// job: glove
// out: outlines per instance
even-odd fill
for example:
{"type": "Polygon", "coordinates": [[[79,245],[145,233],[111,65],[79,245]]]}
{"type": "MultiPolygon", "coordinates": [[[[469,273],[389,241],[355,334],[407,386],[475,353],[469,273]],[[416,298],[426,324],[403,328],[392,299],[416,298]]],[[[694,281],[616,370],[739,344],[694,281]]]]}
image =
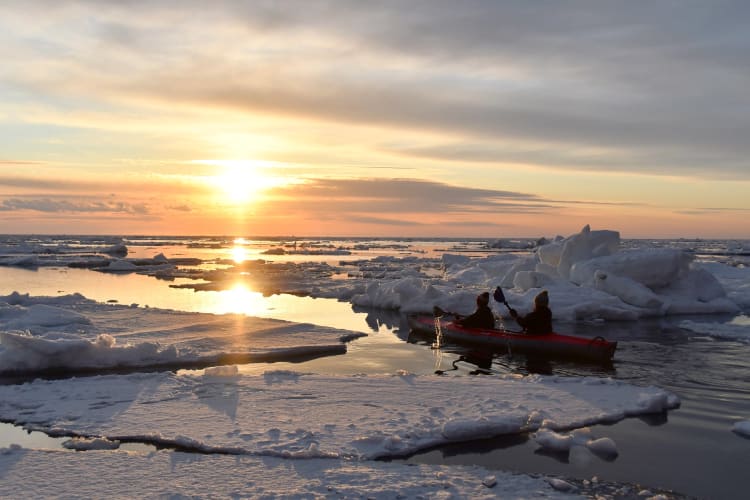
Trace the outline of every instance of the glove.
{"type": "Polygon", "coordinates": [[[509,311],[510,315],[514,318],[516,318],[518,315],[517,311],[515,309],[511,308],[509,311]]]}

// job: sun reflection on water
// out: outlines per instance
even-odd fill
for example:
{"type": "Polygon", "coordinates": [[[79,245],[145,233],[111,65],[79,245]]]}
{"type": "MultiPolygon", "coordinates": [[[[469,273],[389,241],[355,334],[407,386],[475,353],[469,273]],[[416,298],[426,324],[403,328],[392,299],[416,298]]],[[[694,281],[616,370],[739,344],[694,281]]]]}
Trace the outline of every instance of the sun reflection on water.
{"type": "Polygon", "coordinates": [[[248,253],[246,247],[243,245],[239,245],[235,244],[235,245],[231,250],[231,257],[234,262],[238,264],[244,262],[248,259],[248,253]]]}
{"type": "Polygon", "coordinates": [[[250,315],[258,315],[267,309],[267,303],[263,296],[260,292],[252,291],[243,283],[235,283],[230,289],[217,292],[218,296],[215,313],[221,314],[230,313],[250,315]]]}

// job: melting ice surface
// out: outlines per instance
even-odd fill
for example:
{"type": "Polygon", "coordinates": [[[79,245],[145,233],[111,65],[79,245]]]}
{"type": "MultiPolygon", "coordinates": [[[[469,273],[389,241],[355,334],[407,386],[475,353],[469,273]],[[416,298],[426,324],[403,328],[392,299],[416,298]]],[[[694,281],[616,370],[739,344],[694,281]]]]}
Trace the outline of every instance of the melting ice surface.
{"type": "MultiPolygon", "coordinates": [[[[23,290],[8,290],[0,298],[0,373],[44,373],[208,367],[204,372],[175,374],[167,372],[117,374],[0,386],[0,419],[58,435],[73,436],[67,447],[90,452],[75,455],[77,466],[93,471],[104,461],[140,470],[174,463],[163,488],[148,494],[191,494],[195,491],[175,486],[196,475],[196,464],[176,452],[161,452],[150,459],[112,450],[120,440],[138,440],[203,451],[243,455],[243,462],[233,462],[213,482],[240,491],[284,491],[278,477],[257,472],[264,466],[287,470],[283,479],[297,494],[368,493],[389,498],[401,493],[430,496],[448,490],[460,496],[529,496],[574,494],[568,483],[493,473],[479,468],[410,467],[371,461],[375,458],[402,456],[436,445],[530,431],[540,446],[574,453],[582,447],[604,456],[617,456],[617,444],[605,436],[590,435],[588,425],[616,422],[628,416],[664,412],[680,404],[676,395],[656,387],[643,387],[603,378],[522,377],[448,378],[405,373],[361,376],[327,376],[291,371],[271,371],[257,375],[240,374],[233,364],[340,353],[362,332],[235,314],[213,314],[98,302],[75,293],[53,296],[32,295],[23,290]],[[228,476],[254,470],[257,484],[236,484],[228,476]],[[320,481],[333,468],[341,473],[327,485],[320,481]],[[305,457],[305,470],[285,466],[305,457]],[[302,480],[307,474],[317,478],[316,486],[302,480]],[[396,478],[385,487],[380,476],[396,478]]],[[[378,243],[360,243],[349,248],[278,243],[271,252],[249,250],[242,260],[217,257],[228,242],[196,244],[190,256],[145,255],[146,249],[120,239],[38,240],[6,239],[0,247],[0,265],[28,268],[63,267],[89,269],[91,273],[138,274],[155,277],[176,288],[222,290],[239,279],[249,281],[257,291],[336,299],[356,306],[410,312],[430,312],[433,306],[470,313],[476,293],[502,285],[510,302],[519,310],[529,309],[538,290],[548,289],[557,325],[579,321],[624,321],[687,314],[733,314],[750,309],[750,272],[743,258],[750,251],[743,245],[727,250],[731,257],[720,262],[697,258],[690,248],[624,245],[615,231],[591,231],[587,226],[580,233],[533,248],[503,242],[504,250],[473,256],[458,249],[400,255],[397,247],[380,248],[382,255],[363,257],[364,250],[378,250],[378,243]]],[[[5,474],[1,493],[13,496],[34,467],[55,470],[70,459],[62,452],[47,454],[11,447],[0,453],[5,474]]],[[[685,319],[681,326],[697,333],[748,342],[748,326],[742,316],[718,329],[715,323],[685,319]]],[[[748,435],[747,421],[739,420],[732,429],[739,436],[748,435]]],[[[161,246],[157,240],[148,240],[148,249],[161,246]]],[[[226,464],[222,458],[211,457],[207,462],[226,464]]]]}

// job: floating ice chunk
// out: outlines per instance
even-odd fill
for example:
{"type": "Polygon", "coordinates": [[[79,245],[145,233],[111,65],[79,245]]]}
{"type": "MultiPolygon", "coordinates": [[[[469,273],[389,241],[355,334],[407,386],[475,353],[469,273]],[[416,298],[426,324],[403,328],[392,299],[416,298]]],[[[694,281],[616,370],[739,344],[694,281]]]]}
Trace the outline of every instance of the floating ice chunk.
{"type": "Polygon", "coordinates": [[[514,281],[516,274],[523,271],[534,271],[538,262],[536,255],[535,257],[528,257],[520,259],[506,272],[499,285],[506,288],[515,286],[514,281]]]}
{"type": "Polygon", "coordinates": [[[690,268],[688,272],[659,290],[659,293],[666,294],[672,296],[679,296],[702,302],[709,302],[715,299],[726,298],[726,292],[716,277],[706,270],[701,268],[690,268]]]}
{"type": "Polygon", "coordinates": [[[550,275],[534,271],[520,271],[515,274],[513,282],[514,287],[522,291],[526,291],[533,288],[542,288],[547,286],[555,281],[550,275]]]}
{"type": "Polygon", "coordinates": [[[739,317],[728,323],[708,322],[699,322],[688,320],[680,322],[679,326],[697,333],[714,337],[734,340],[745,343],[750,343],[750,321],[743,325],[742,317],[739,317]]]}
{"type": "Polygon", "coordinates": [[[239,370],[236,364],[229,366],[223,366],[209,367],[204,370],[204,376],[209,377],[234,377],[239,374],[239,370]]]}
{"type": "Polygon", "coordinates": [[[13,257],[0,261],[0,264],[3,265],[14,267],[34,268],[39,266],[39,259],[37,255],[23,255],[21,256],[13,257]]]}
{"type": "Polygon", "coordinates": [[[694,263],[694,267],[706,270],[712,274],[727,292],[727,296],[740,307],[744,310],[750,310],[750,266],[732,266],[721,263],[709,262],[694,263]]]}
{"type": "Polygon", "coordinates": [[[557,478],[548,478],[547,481],[555,490],[563,492],[572,492],[577,491],[577,487],[574,485],[564,480],[557,478]]]}
{"type": "Polygon", "coordinates": [[[137,270],[138,266],[131,262],[124,259],[116,259],[118,260],[111,261],[108,266],[101,270],[112,272],[132,272],[137,270]]]}
{"type": "Polygon", "coordinates": [[[645,249],[624,251],[612,255],[577,261],[571,265],[569,276],[571,281],[580,285],[593,283],[596,271],[601,270],[608,273],[628,278],[654,290],[668,285],[682,277],[688,273],[692,255],[678,249],[661,248],[663,249],[645,249]]]}
{"type": "Polygon", "coordinates": [[[611,438],[605,437],[604,438],[594,439],[587,442],[586,447],[598,456],[607,460],[612,460],[618,456],[618,451],[615,443],[611,438]]]}
{"type": "MultiPolygon", "coordinates": [[[[597,456],[606,460],[612,460],[617,457],[618,453],[615,442],[610,438],[594,438],[589,428],[581,428],[568,433],[560,433],[547,429],[542,429],[533,434],[533,438],[540,447],[557,452],[571,452],[576,448],[584,447],[597,456]]],[[[585,453],[581,453],[579,449],[575,451],[580,455],[577,459],[584,460],[588,460],[585,453]]]]}
{"type": "Polygon", "coordinates": [[[489,475],[484,478],[483,477],[482,483],[485,487],[490,488],[492,488],[497,485],[497,479],[495,475],[489,475]]]}
{"type": "Polygon", "coordinates": [[[660,392],[656,393],[652,392],[644,392],[639,395],[637,404],[639,413],[647,414],[652,413],[659,413],[663,412],[665,408],[674,407],[677,405],[677,401],[679,401],[675,395],[667,392],[660,392]]]}
{"type": "Polygon", "coordinates": [[[155,256],[154,255],[153,261],[156,263],[162,264],[170,262],[169,261],[169,259],[162,253],[160,253],[155,256]]]}
{"type": "Polygon", "coordinates": [[[620,237],[619,232],[606,230],[591,231],[590,226],[586,225],[578,234],[566,238],[562,244],[563,247],[557,268],[560,275],[565,278],[569,278],[571,274],[571,270],[574,264],[594,258],[599,257],[606,256],[618,251],[620,242],[620,237]]]}
{"type": "Polygon", "coordinates": [[[128,252],[127,246],[123,243],[119,243],[110,246],[100,251],[105,254],[119,257],[123,257],[127,256],[128,252]]]}
{"type": "Polygon", "coordinates": [[[733,428],[732,426],[732,431],[744,437],[750,438],[750,420],[744,420],[746,421],[741,421],[734,423],[733,428]]]}
{"type": "Polygon", "coordinates": [[[443,254],[441,259],[444,267],[446,271],[450,271],[452,267],[463,268],[471,262],[471,258],[467,256],[463,255],[448,254],[443,254]]]}
{"type": "Polygon", "coordinates": [[[560,241],[556,241],[542,246],[537,249],[537,253],[541,262],[552,267],[554,267],[556,272],[559,264],[563,249],[563,245],[560,241]]]}
{"type": "Polygon", "coordinates": [[[80,451],[97,450],[109,450],[118,449],[120,446],[120,441],[116,440],[111,440],[104,438],[87,438],[77,437],[72,439],[64,441],[62,444],[63,447],[68,449],[80,451]]]}
{"type": "Polygon", "coordinates": [[[625,303],[641,307],[652,309],[660,309],[664,304],[663,300],[656,295],[651,289],[629,278],[620,276],[601,270],[597,270],[594,274],[594,288],[606,292],[619,298],[625,303]]]}
{"type": "Polygon", "coordinates": [[[568,434],[559,433],[548,429],[542,429],[533,434],[534,441],[543,448],[555,451],[568,451],[572,446],[585,444],[590,438],[590,431],[587,429],[580,429],[568,434]]]}

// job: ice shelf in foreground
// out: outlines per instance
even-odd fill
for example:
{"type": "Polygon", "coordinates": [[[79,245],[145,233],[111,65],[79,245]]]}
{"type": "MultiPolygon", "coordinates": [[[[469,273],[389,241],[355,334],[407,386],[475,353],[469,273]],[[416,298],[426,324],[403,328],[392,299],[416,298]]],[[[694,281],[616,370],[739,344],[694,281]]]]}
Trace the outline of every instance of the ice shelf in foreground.
{"type": "Polygon", "coordinates": [[[365,498],[384,499],[407,498],[462,498],[483,499],[506,498],[584,498],[576,494],[557,491],[552,487],[562,480],[496,471],[470,466],[407,465],[393,462],[355,462],[333,459],[286,460],[273,457],[238,457],[222,455],[201,455],[164,451],[146,454],[111,451],[66,452],[62,451],[35,451],[18,448],[0,449],[0,469],[2,473],[0,496],[4,498],[197,498],[267,498],[365,498]]]}
{"type": "Polygon", "coordinates": [[[365,459],[406,455],[437,445],[542,429],[562,430],[618,421],[627,416],[663,412],[680,404],[676,395],[658,388],[633,386],[613,379],[530,376],[462,377],[419,376],[408,374],[373,376],[325,376],[277,371],[254,376],[176,375],[171,373],[98,376],[67,380],[40,380],[20,385],[0,386],[0,419],[53,433],[122,440],[131,439],[177,445],[198,450],[243,454],[259,454],[293,458],[315,457],[365,459]]]}

